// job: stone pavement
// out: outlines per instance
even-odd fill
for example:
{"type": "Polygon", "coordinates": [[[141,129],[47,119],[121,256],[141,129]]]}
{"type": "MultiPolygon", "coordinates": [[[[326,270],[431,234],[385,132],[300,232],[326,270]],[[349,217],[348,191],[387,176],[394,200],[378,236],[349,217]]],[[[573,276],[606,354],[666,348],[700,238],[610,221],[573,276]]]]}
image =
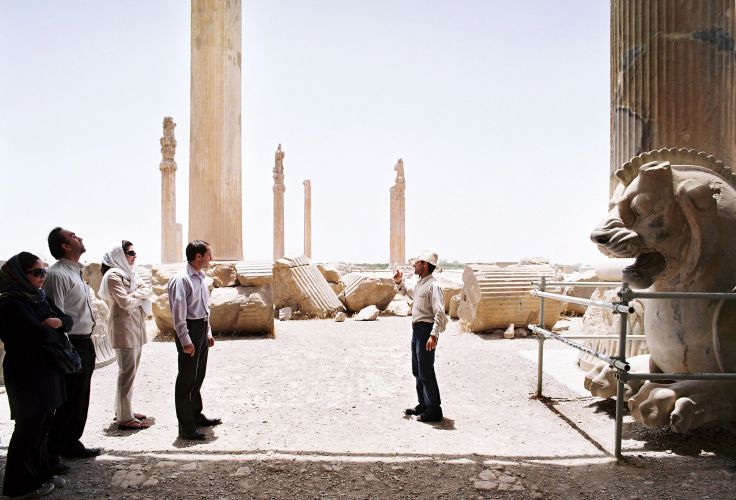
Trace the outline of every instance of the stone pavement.
{"type": "MultiPolygon", "coordinates": [[[[172,341],[156,341],[145,346],[134,397],[134,410],[152,416],[152,428],[140,431],[119,431],[112,420],[117,365],[98,369],[93,378],[92,402],[84,443],[104,448],[105,453],[96,460],[74,463],[65,495],[88,497],[185,498],[194,491],[206,497],[311,497],[390,498],[419,496],[458,498],[509,495],[524,498],[560,497],[595,498],[650,497],[653,492],[672,498],[689,491],[683,485],[706,482],[711,493],[735,497],[733,459],[736,440],[731,432],[704,431],[688,436],[644,429],[627,418],[624,432],[626,461],[617,465],[612,457],[614,428],[612,403],[587,396],[567,385],[583,378],[575,369],[569,349],[552,341],[546,343],[544,402],[531,398],[536,386],[536,339],[508,340],[459,332],[453,322],[441,338],[436,364],[446,420],[439,424],[423,424],[403,415],[403,409],[416,403],[409,356],[410,318],[380,317],[377,322],[337,322],[326,320],[277,322],[275,338],[219,338],[210,353],[209,368],[203,392],[206,415],[222,417],[223,425],[207,430],[207,442],[193,443],[178,441],[173,396],[177,354],[172,341]],[[440,475],[442,487],[414,470],[440,475]],[[606,482],[624,480],[620,488],[606,482]]],[[[4,457],[12,428],[5,394],[0,395],[0,452],[4,457]]]]}

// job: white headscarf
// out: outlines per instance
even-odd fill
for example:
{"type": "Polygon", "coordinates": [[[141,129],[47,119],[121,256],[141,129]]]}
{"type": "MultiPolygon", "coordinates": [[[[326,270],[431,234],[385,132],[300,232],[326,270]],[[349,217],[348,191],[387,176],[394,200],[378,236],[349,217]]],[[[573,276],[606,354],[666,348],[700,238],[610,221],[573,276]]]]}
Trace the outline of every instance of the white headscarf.
{"type": "MultiPolygon", "coordinates": [[[[121,246],[116,246],[104,255],[101,262],[110,268],[103,276],[99,292],[100,297],[105,301],[109,303],[113,300],[108,285],[109,277],[112,272],[116,272],[128,278],[130,282],[128,293],[138,289],[138,279],[136,274],[128,263],[124,250],[121,246]]],[[[148,299],[142,299],[142,307],[147,316],[151,314],[152,302],[148,299]]]]}

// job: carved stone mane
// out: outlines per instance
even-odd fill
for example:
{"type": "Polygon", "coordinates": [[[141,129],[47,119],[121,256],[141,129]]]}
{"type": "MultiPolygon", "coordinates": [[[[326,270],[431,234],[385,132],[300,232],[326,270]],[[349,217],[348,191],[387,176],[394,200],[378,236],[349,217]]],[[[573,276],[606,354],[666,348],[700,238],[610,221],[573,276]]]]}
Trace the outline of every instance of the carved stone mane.
{"type": "Polygon", "coordinates": [[[736,174],[727,166],[723,162],[712,155],[692,149],[676,148],[671,148],[646,152],[639,155],[626,162],[623,167],[615,172],[616,177],[627,187],[638,175],[640,167],[648,163],[658,161],[667,161],[673,165],[690,165],[700,167],[708,170],[724,179],[730,186],[736,189],[736,174]]]}

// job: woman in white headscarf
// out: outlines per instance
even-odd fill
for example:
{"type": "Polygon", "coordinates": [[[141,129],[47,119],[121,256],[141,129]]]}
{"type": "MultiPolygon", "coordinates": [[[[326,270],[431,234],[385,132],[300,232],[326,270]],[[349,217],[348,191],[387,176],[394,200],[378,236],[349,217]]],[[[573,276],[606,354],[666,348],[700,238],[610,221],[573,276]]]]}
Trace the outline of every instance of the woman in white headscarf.
{"type": "Polygon", "coordinates": [[[133,412],[132,407],[133,385],[140,361],[142,346],[147,342],[145,319],[151,312],[151,304],[152,290],[139,279],[133,269],[137,255],[131,242],[124,240],[121,244],[105,254],[102,260],[102,270],[103,276],[100,288],[100,296],[108,304],[110,311],[109,330],[119,369],[115,410],[119,429],[144,429],[150,426],[145,415],[133,412]]]}

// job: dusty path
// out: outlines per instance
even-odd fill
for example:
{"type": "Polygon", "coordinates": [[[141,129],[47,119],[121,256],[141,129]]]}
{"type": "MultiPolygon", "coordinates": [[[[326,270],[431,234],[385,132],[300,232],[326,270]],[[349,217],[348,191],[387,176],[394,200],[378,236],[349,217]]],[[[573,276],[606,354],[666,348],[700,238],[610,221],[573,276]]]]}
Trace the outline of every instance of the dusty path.
{"type": "MultiPolygon", "coordinates": [[[[409,359],[410,318],[381,317],[378,321],[336,323],[326,320],[278,322],[276,338],[219,340],[212,351],[204,390],[205,414],[222,417],[224,424],[208,431],[208,441],[197,445],[178,440],[173,398],[176,358],[173,342],[154,342],[145,347],[134,400],[136,410],[154,417],[155,425],[144,431],[119,431],[112,422],[116,369],[114,365],[98,370],[93,379],[92,403],[84,443],[106,450],[97,460],[73,461],[67,487],[49,498],[654,498],[736,498],[735,472],[736,438],[729,432],[700,432],[685,436],[647,430],[628,421],[624,430],[626,461],[617,465],[613,458],[613,405],[582,395],[561,381],[581,382],[566,348],[548,341],[544,392],[552,398],[547,403],[529,398],[536,386],[535,339],[504,340],[487,336],[458,333],[453,324],[441,339],[437,367],[446,419],[439,425],[422,424],[401,414],[415,399],[409,359]]],[[[0,436],[3,461],[12,428],[6,401],[0,401],[0,436]]]]}

